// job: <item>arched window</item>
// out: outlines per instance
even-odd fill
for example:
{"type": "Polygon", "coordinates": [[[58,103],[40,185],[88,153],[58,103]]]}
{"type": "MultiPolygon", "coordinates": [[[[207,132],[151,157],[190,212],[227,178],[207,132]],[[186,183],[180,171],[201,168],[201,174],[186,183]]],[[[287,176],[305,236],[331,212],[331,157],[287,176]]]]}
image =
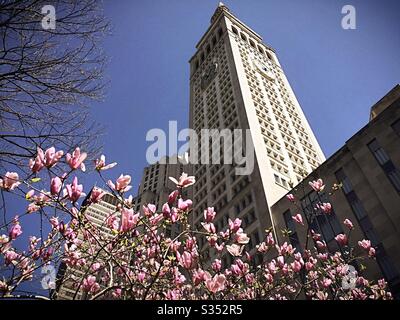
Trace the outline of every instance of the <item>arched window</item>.
{"type": "Polygon", "coordinates": [[[221,38],[223,34],[222,28],[219,28],[218,33],[218,37],[221,38]]]}
{"type": "Polygon", "coordinates": [[[259,46],[258,45],[258,49],[261,54],[263,54],[264,53],[263,49],[259,46]]]}
{"type": "Polygon", "coordinates": [[[253,40],[248,41],[250,42],[251,47],[255,48],[255,44],[253,40]]]}
{"type": "Polygon", "coordinates": [[[240,35],[242,40],[247,41],[247,40],[246,36],[242,33],[240,35]]]}
{"type": "Polygon", "coordinates": [[[211,50],[211,48],[209,44],[208,43],[206,50],[207,54],[209,54],[211,50]]]}
{"type": "Polygon", "coordinates": [[[196,60],[195,65],[195,72],[199,67],[199,62],[200,61],[196,60]]]}
{"type": "Polygon", "coordinates": [[[204,53],[202,53],[201,56],[201,62],[203,62],[205,58],[204,53]]]}
{"type": "Polygon", "coordinates": [[[233,26],[232,25],[232,30],[234,34],[238,35],[238,30],[233,26]]]}
{"type": "Polygon", "coordinates": [[[214,36],[212,39],[212,44],[214,47],[217,41],[216,37],[214,36]]]}

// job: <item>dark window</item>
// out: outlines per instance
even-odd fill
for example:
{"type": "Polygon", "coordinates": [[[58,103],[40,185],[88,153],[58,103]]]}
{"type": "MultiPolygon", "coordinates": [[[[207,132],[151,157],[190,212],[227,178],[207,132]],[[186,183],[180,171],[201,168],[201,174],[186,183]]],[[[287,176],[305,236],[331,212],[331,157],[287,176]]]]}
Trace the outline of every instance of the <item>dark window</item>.
{"type": "Polygon", "coordinates": [[[290,210],[288,210],[284,212],[283,216],[285,221],[286,227],[290,232],[289,236],[289,240],[293,247],[296,248],[297,252],[303,252],[302,249],[298,236],[296,229],[296,227],[291,214],[290,210]]]}
{"type": "Polygon", "coordinates": [[[238,30],[233,26],[232,25],[232,30],[234,34],[238,35],[238,30]]]}
{"type": "Polygon", "coordinates": [[[391,125],[394,131],[400,136],[400,119],[399,119],[396,121],[391,125]]]}
{"type": "MultiPolygon", "coordinates": [[[[394,266],[387,255],[383,247],[383,246],[375,232],[367,214],[362,204],[357,195],[353,189],[352,185],[348,177],[344,173],[343,169],[339,169],[335,174],[339,182],[343,182],[343,191],[355,215],[366,238],[371,241],[372,246],[376,248],[376,258],[379,265],[384,276],[388,282],[394,279],[398,279],[398,273],[394,266]],[[350,192],[346,192],[344,185],[346,180],[347,190],[351,190],[350,192]]],[[[374,144],[370,147],[375,148],[378,146],[374,144]]]]}
{"type": "Polygon", "coordinates": [[[368,145],[369,148],[382,168],[388,178],[398,193],[399,191],[400,193],[400,174],[396,167],[394,165],[390,158],[383,148],[381,147],[376,139],[373,139],[368,145]]]}
{"type": "Polygon", "coordinates": [[[221,38],[223,34],[223,32],[221,28],[218,30],[218,37],[221,38]]]}
{"type": "Polygon", "coordinates": [[[315,210],[318,203],[326,203],[330,202],[328,195],[324,193],[319,194],[314,191],[312,191],[301,200],[302,207],[303,211],[312,230],[316,232],[321,233],[329,248],[335,246],[333,243],[330,247],[329,242],[335,242],[334,237],[338,234],[342,233],[343,230],[333,209],[330,214],[326,214],[319,210],[315,210]]]}

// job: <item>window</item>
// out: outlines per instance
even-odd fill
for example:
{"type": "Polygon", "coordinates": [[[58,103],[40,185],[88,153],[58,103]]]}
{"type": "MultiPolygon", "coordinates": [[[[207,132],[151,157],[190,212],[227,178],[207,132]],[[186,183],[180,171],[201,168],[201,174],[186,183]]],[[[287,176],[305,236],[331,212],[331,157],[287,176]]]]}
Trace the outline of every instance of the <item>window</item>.
{"type": "Polygon", "coordinates": [[[280,179],[278,175],[274,174],[275,183],[280,184],[280,179]]]}
{"type": "Polygon", "coordinates": [[[242,33],[239,35],[241,35],[241,39],[245,41],[247,41],[247,40],[246,36],[242,33]]]}
{"type": "Polygon", "coordinates": [[[367,214],[362,204],[357,195],[353,189],[352,185],[349,179],[345,174],[343,169],[339,169],[335,174],[339,182],[343,182],[343,191],[362,230],[366,238],[370,240],[372,244],[372,246],[376,248],[376,258],[379,265],[383,274],[388,282],[398,277],[397,271],[390,260],[385,251],[377,235],[376,234],[367,214]]]}
{"type": "Polygon", "coordinates": [[[397,134],[398,135],[400,136],[400,119],[398,119],[398,120],[394,122],[391,126],[392,128],[397,134]]]}
{"type": "Polygon", "coordinates": [[[400,174],[396,167],[394,165],[390,158],[383,148],[381,147],[376,139],[373,139],[368,145],[368,147],[373,154],[377,161],[396,190],[398,192],[400,192],[400,174]]]}
{"type": "Polygon", "coordinates": [[[261,54],[263,54],[264,53],[263,49],[259,46],[258,45],[258,49],[261,54]]]}
{"type": "Polygon", "coordinates": [[[293,220],[290,210],[288,210],[284,212],[283,216],[285,221],[286,227],[290,232],[289,236],[289,240],[293,247],[296,248],[297,252],[302,252],[302,248],[298,237],[294,221],[293,220]]]}
{"type": "Polygon", "coordinates": [[[238,35],[238,30],[233,26],[232,25],[232,30],[234,34],[238,35]]]}
{"type": "Polygon", "coordinates": [[[254,41],[250,40],[249,42],[250,42],[251,47],[255,48],[255,44],[254,41]]]}
{"type": "Polygon", "coordinates": [[[222,28],[221,27],[218,31],[218,37],[221,38],[223,34],[222,28]]]}
{"type": "Polygon", "coordinates": [[[301,205],[304,213],[310,225],[310,228],[317,232],[321,233],[328,246],[329,250],[336,250],[337,244],[334,238],[337,234],[339,234],[343,232],[342,228],[333,209],[329,215],[324,214],[320,212],[316,212],[315,208],[317,203],[324,202],[330,202],[328,195],[324,193],[319,194],[314,191],[312,191],[303,198],[301,200],[301,205]]]}
{"type": "Polygon", "coordinates": [[[384,150],[379,145],[379,144],[375,138],[373,141],[368,144],[369,149],[373,152],[374,155],[380,165],[383,165],[389,161],[390,161],[390,159],[384,150]]]}

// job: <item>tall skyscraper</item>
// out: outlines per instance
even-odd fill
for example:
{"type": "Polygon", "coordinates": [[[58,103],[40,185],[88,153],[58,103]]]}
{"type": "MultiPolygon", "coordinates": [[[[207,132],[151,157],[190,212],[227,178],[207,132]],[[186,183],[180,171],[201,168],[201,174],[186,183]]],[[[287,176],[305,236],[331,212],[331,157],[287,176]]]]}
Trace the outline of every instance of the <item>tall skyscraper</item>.
{"type": "MultiPolygon", "coordinates": [[[[67,266],[66,262],[61,262],[60,266],[58,270],[56,288],[54,297],[58,300],[70,300],[74,299],[78,300],[85,299],[86,296],[82,289],[77,290],[77,288],[73,285],[77,283],[75,279],[82,279],[86,272],[85,267],[79,266],[67,266]]],[[[87,199],[83,203],[83,207],[87,207],[83,212],[93,225],[101,230],[102,236],[106,239],[112,236],[112,232],[106,224],[106,219],[112,214],[116,214],[118,201],[112,194],[106,193],[98,203],[87,204],[87,199]]],[[[83,241],[87,241],[84,238],[82,233],[78,233],[78,238],[83,241]]],[[[88,196],[86,199],[90,197],[90,192],[88,196]]]]}
{"type": "Polygon", "coordinates": [[[190,127],[200,134],[201,129],[249,129],[254,147],[255,157],[254,171],[249,175],[240,176],[235,174],[234,166],[229,164],[194,165],[193,173],[198,179],[193,189],[194,211],[193,223],[201,229],[200,216],[206,207],[213,205],[217,212],[217,225],[221,228],[227,225],[228,218],[242,218],[246,231],[251,237],[250,248],[260,241],[265,228],[274,226],[269,208],[291,189],[290,185],[299,183],[304,175],[314,170],[325,158],[279,62],[275,50],[263,42],[263,38],[232,14],[224,4],[220,3],[211,19],[211,24],[196,46],[197,51],[190,60],[190,127]]]}
{"type": "MultiPolygon", "coordinates": [[[[138,193],[135,199],[135,211],[140,211],[143,206],[150,203],[155,205],[158,211],[162,211],[162,207],[168,200],[169,194],[176,189],[176,185],[168,178],[171,177],[178,179],[183,172],[187,172],[188,170],[187,166],[181,163],[175,154],[174,156],[168,157],[164,157],[159,161],[144,168],[142,178],[138,189],[138,193]]],[[[181,230],[179,224],[174,224],[176,225],[166,227],[165,234],[168,237],[173,237],[178,235],[181,230]]]]}

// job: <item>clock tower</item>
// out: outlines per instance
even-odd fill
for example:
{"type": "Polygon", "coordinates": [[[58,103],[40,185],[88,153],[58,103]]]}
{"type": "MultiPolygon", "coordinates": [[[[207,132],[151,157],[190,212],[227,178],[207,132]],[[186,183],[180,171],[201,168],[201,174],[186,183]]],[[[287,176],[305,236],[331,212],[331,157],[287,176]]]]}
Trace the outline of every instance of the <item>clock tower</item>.
{"type": "MultiPolygon", "coordinates": [[[[190,127],[200,134],[201,129],[249,129],[254,147],[255,159],[254,171],[248,176],[235,175],[235,164],[193,164],[193,173],[196,177],[197,181],[193,189],[194,208],[193,225],[200,230],[203,210],[210,206],[214,206],[217,213],[215,223],[218,231],[226,229],[228,219],[241,218],[243,230],[250,236],[249,250],[262,240],[265,229],[274,227],[274,222],[270,213],[270,207],[290,190],[292,185],[296,185],[309,173],[326,159],[299,104],[280,64],[275,50],[264,42],[262,37],[241,21],[221,2],[212,17],[210,25],[196,46],[196,52],[190,60],[190,127]]],[[[199,237],[200,245],[208,246],[206,240],[199,237]]]]}

